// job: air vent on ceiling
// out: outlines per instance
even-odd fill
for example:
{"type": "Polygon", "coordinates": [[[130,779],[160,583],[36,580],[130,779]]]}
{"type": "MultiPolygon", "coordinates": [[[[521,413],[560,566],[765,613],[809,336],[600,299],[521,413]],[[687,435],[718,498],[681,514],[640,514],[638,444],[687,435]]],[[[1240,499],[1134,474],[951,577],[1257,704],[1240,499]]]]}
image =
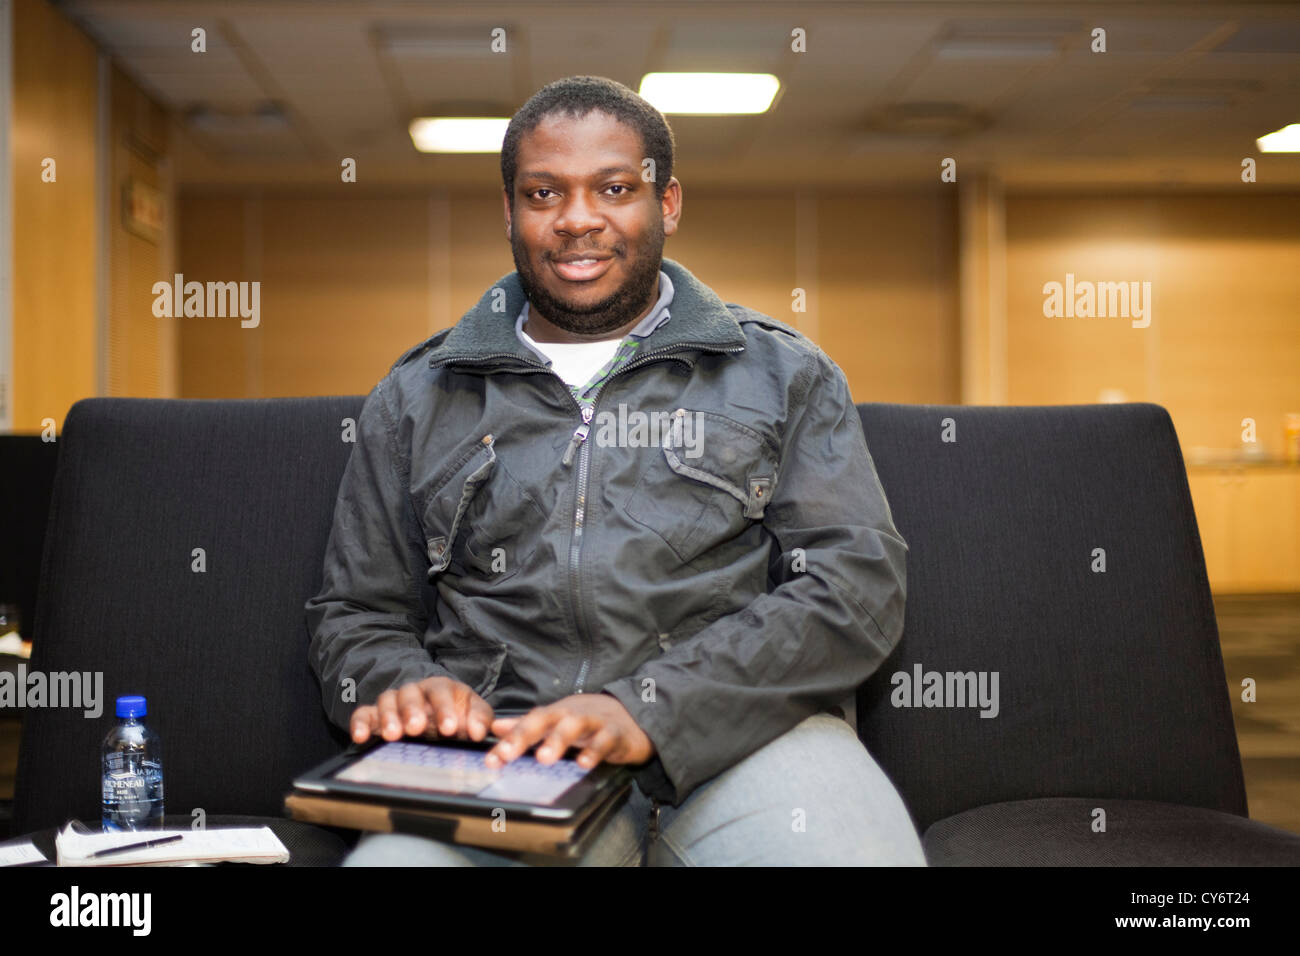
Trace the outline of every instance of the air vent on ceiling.
{"type": "Polygon", "coordinates": [[[273,102],[266,102],[245,110],[218,110],[205,104],[194,106],[185,113],[185,121],[193,130],[210,135],[224,137],[273,134],[287,131],[290,127],[287,116],[279,105],[273,102]]]}
{"type": "Polygon", "coordinates": [[[1193,111],[1226,109],[1231,107],[1234,102],[1233,97],[1218,95],[1174,94],[1139,94],[1129,100],[1128,107],[1139,110],[1164,111],[1193,111]]]}
{"type": "Polygon", "coordinates": [[[945,102],[913,102],[889,105],[868,116],[865,129],[872,132],[916,136],[949,136],[967,134],[987,127],[990,123],[987,116],[962,104],[945,102]]]}
{"type": "Polygon", "coordinates": [[[1268,19],[1241,23],[1238,30],[1213,49],[1212,53],[1285,54],[1295,55],[1300,54],[1300,21],[1294,20],[1268,19]]]}
{"type": "Polygon", "coordinates": [[[511,116],[517,107],[512,107],[495,100],[445,99],[438,99],[425,102],[419,106],[418,113],[422,116],[457,117],[490,117],[511,116]]]}
{"type": "Polygon", "coordinates": [[[1140,110],[1192,111],[1226,109],[1239,102],[1244,95],[1258,92],[1264,88],[1259,80],[1243,78],[1155,77],[1142,82],[1129,101],[1129,107],[1140,110]]]}
{"type": "Polygon", "coordinates": [[[1046,59],[1058,56],[1063,49],[1062,42],[1053,38],[1027,37],[950,37],[939,41],[933,52],[937,59],[945,60],[956,59],[969,60],[976,59],[999,60],[1022,59],[1046,59]]]}
{"type": "Polygon", "coordinates": [[[982,19],[956,19],[946,22],[933,50],[936,59],[985,60],[1025,60],[1053,58],[1059,55],[1065,47],[1069,38],[1082,32],[1085,24],[1078,20],[1038,18],[986,18],[982,19]]]}
{"type": "Polygon", "coordinates": [[[1017,17],[1013,18],[955,18],[945,22],[945,32],[955,36],[1050,36],[1063,37],[1082,31],[1085,23],[1078,19],[1017,17]]]}
{"type": "Polygon", "coordinates": [[[486,58],[492,55],[493,30],[503,27],[501,23],[459,24],[445,23],[384,21],[372,25],[371,34],[378,48],[391,58],[429,60],[486,58]]]}
{"type": "Polygon", "coordinates": [[[1262,91],[1264,85],[1260,80],[1247,78],[1162,77],[1144,79],[1141,85],[1144,90],[1152,93],[1190,95],[1228,95],[1236,93],[1249,93],[1262,91]]]}

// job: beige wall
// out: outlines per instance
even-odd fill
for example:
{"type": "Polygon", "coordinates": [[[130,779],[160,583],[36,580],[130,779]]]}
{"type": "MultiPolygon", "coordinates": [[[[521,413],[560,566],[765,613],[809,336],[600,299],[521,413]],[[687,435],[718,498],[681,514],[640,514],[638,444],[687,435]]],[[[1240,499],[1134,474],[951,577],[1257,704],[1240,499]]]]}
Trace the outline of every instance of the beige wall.
{"type": "Polygon", "coordinates": [[[42,0],[16,0],[13,6],[12,142],[13,430],[38,431],[47,416],[60,428],[67,409],[79,398],[95,394],[97,372],[96,266],[97,56],[93,44],[42,0]],[[56,182],[42,182],[42,162],[47,157],[55,161],[56,182]]]}
{"type": "MultiPolygon", "coordinates": [[[[251,397],[328,394],[365,394],[403,351],[452,321],[434,321],[431,278],[431,204],[427,198],[263,198],[256,196],[184,197],[180,204],[178,262],[186,281],[260,282],[260,314],[257,326],[245,328],[238,317],[192,317],[179,319],[181,396],[190,398],[251,397]]],[[[485,286],[509,270],[507,259],[494,274],[489,268],[476,277],[452,283],[452,292],[463,292],[479,281],[485,286]]]]}
{"type": "Polygon", "coordinates": [[[916,196],[875,196],[824,199],[820,203],[818,242],[823,306],[814,340],[845,370],[855,400],[923,404],[953,404],[960,403],[959,280],[956,239],[957,207],[951,190],[916,196]]]}
{"type": "MultiPolygon", "coordinates": [[[[1244,197],[1007,197],[1005,245],[990,261],[1005,262],[1006,320],[992,340],[1004,354],[1006,399],[1011,404],[1091,403],[1101,400],[1103,390],[1119,389],[1128,400],[1157,402],[1169,408],[1184,446],[1235,447],[1242,417],[1255,417],[1266,451],[1279,451],[1281,414],[1299,409],[1300,287],[1300,196],[1256,195],[1244,197]],[[1043,283],[1064,280],[1068,271],[1081,281],[1151,281],[1151,325],[1135,329],[1127,318],[1048,318],[1043,316],[1043,283]]],[[[322,193],[297,196],[182,196],[180,263],[188,280],[262,280],[260,328],[243,330],[236,319],[181,319],[181,395],[192,397],[365,393],[403,350],[458,319],[494,280],[513,268],[497,198],[322,193]]],[[[750,199],[687,193],[680,231],[666,242],[665,254],[685,264],[727,301],[741,302],[805,330],[845,369],[856,400],[956,404],[962,397],[957,205],[951,193],[750,199]],[[808,290],[808,312],[792,312],[793,289],[808,290]]]]}
{"type": "Polygon", "coordinates": [[[156,318],[152,313],[153,283],[169,276],[172,254],[169,248],[172,238],[168,229],[156,240],[128,230],[122,223],[123,190],[131,178],[159,190],[168,211],[172,204],[167,154],[168,148],[167,114],[114,66],[110,75],[109,180],[107,187],[107,228],[109,272],[106,394],[114,396],[169,397],[176,395],[174,323],[156,318]]]}
{"type": "MultiPolygon", "coordinates": [[[[187,281],[261,281],[261,322],[257,328],[241,328],[238,319],[181,318],[181,394],[187,398],[366,393],[404,350],[459,319],[494,281],[514,269],[498,197],[381,196],[319,194],[273,197],[185,194],[180,197],[179,262],[187,281]]],[[[665,244],[665,255],[684,264],[725,299],[751,306],[808,332],[844,367],[857,401],[957,402],[955,210],[946,196],[870,196],[761,199],[689,196],[684,200],[681,227],[665,244]],[[793,289],[808,291],[808,312],[792,312],[793,289]]]]}
{"type": "Polygon", "coordinates": [[[1270,455],[1280,454],[1283,413],[1300,410],[1300,196],[1251,192],[1243,185],[1243,196],[1012,198],[1007,201],[1007,333],[1008,401],[1011,405],[1098,402],[1102,389],[1122,389],[1129,401],[1153,401],[1169,409],[1185,453],[1197,446],[1224,449],[1239,446],[1242,418],[1256,419],[1259,442],[1270,455]],[[1044,282],[1064,282],[1066,273],[1094,281],[1146,280],[1152,282],[1152,321],[1148,328],[1134,328],[1128,319],[1043,317],[1044,282]]]}
{"type": "Polygon", "coordinates": [[[13,235],[12,240],[14,377],[13,431],[39,431],[43,419],[51,418],[60,431],[68,408],[79,399],[101,394],[155,397],[174,394],[176,346],[167,325],[152,317],[151,285],[168,271],[171,258],[167,235],[154,242],[129,233],[122,224],[122,188],[130,176],[162,190],[164,206],[172,207],[171,188],[166,172],[167,115],[115,67],[108,80],[109,108],[103,143],[99,132],[99,56],[91,41],[43,0],[17,0],[13,7],[14,33],[12,124],[13,235]],[[47,156],[55,161],[56,181],[42,182],[42,162],[47,156]],[[106,210],[104,245],[97,234],[100,203],[106,210]],[[100,331],[100,269],[104,276],[104,332],[100,331]],[[107,160],[107,182],[99,182],[97,164],[107,160]]]}

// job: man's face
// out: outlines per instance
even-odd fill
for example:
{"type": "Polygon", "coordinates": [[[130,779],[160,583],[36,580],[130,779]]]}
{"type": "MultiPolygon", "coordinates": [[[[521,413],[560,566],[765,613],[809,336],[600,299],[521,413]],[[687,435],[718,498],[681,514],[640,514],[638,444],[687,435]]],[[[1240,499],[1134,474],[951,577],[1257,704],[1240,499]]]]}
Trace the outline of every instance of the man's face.
{"type": "Polygon", "coordinates": [[[654,183],[642,181],[642,143],[636,130],[595,109],[581,120],[565,116],[549,116],[519,142],[513,211],[508,193],[504,195],[506,220],[516,270],[533,309],[560,329],[581,336],[603,337],[641,317],[653,304],[665,236],[675,233],[680,212],[680,183],[671,178],[661,201],[655,198],[654,183]],[[560,259],[587,254],[598,260],[589,265],[566,265],[560,259]]]}

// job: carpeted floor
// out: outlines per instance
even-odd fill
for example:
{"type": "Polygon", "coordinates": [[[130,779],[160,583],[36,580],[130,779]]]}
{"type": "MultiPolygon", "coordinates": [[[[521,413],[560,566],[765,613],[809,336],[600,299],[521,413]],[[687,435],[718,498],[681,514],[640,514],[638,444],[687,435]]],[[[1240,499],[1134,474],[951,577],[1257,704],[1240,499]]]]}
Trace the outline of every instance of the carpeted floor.
{"type": "Polygon", "coordinates": [[[1245,777],[1250,818],[1300,834],[1300,593],[1263,595],[1215,595],[1215,604],[1226,674],[1245,777]],[[1251,703],[1241,701],[1243,679],[1254,678],[1256,701],[1251,703]]]}

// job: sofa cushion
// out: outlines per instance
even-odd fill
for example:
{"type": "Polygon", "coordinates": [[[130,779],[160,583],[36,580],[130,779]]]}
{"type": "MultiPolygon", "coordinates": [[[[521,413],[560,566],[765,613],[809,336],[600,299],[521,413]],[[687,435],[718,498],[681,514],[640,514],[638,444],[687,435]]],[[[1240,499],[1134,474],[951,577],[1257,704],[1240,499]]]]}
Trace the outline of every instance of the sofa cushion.
{"type": "Polygon", "coordinates": [[[921,829],[972,807],[1047,795],[1102,793],[1245,815],[1245,790],[1215,615],[1178,437],[1167,410],[1149,402],[1096,405],[982,407],[872,404],[860,406],[866,439],[899,531],[909,545],[905,626],[900,645],[860,691],[857,714],[861,739],[898,787],[921,829]],[[959,706],[954,692],[934,706],[917,692],[935,673],[957,691],[956,675],[982,675],[990,692],[998,678],[996,707],[959,706]]]}
{"type": "Polygon", "coordinates": [[[347,735],[329,723],[307,655],[309,637],[303,604],[318,589],[340,480],[350,453],[344,419],[356,419],[364,396],[246,400],[82,399],[73,405],[65,420],[51,505],[29,671],[81,674],[98,685],[99,713],[82,706],[32,707],[24,713],[14,809],[14,833],[61,825],[67,819],[98,820],[100,743],[113,724],[113,698],[126,693],[148,696],[148,723],[161,735],[167,813],[280,815],[293,778],[347,746],[347,735]]]}
{"type": "Polygon", "coordinates": [[[1300,864],[1300,836],[1236,815],[1200,808],[1161,802],[1100,798],[1045,798],[998,803],[967,810],[934,823],[924,834],[923,845],[930,866],[1293,866],[1300,864]],[[1105,810],[1105,832],[1093,832],[1094,809],[1105,810]]]}

